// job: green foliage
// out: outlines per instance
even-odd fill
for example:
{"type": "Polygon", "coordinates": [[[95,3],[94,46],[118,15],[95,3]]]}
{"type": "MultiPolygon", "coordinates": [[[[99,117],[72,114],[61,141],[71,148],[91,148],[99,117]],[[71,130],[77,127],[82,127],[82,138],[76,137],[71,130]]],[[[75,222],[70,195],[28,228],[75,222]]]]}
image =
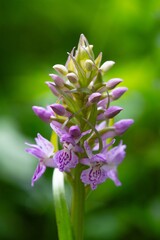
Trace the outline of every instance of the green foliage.
{"type": "Polygon", "coordinates": [[[122,137],[127,146],[127,157],[119,169],[119,177],[123,185],[118,189],[109,180],[97,189],[87,200],[85,234],[85,240],[92,240],[107,239],[114,240],[133,239],[158,240],[160,236],[160,193],[159,189],[160,181],[159,175],[160,169],[160,129],[159,125],[160,119],[160,72],[159,68],[160,56],[160,47],[159,26],[160,20],[158,0],[146,1],[141,0],[121,1],[116,0],[84,1],[65,0],[59,1],[52,0],[14,1],[6,1],[2,0],[0,20],[1,28],[1,76],[0,99],[1,112],[0,123],[0,196],[0,238],[9,240],[32,239],[58,239],[56,229],[52,199],[51,180],[52,170],[48,169],[43,178],[31,190],[30,181],[37,160],[25,155],[23,142],[31,137],[35,137],[38,130],[45,137],[50,138],[51,133],[49,127],[35,116],[31,109],[32,105],[54,104],[55,100],[44,81],[50,81],[48,74],[53,72],[52,66],[57,62],[64,64],[68,53],[77,42],[81,33],[85,34],[90,43],[94,45],[95,53],[103,52],[102,64],[106,60],[112,60],[116,62],[115,66],[105,75],[106,80],[116,76],[124,79],[124,85],[130,89],[121,100],[117,100],[117,105],[123,106],[125,110],[120,113],[120,118],[127,117],[135,119],[135,123],[129,131],[122,137]]]}

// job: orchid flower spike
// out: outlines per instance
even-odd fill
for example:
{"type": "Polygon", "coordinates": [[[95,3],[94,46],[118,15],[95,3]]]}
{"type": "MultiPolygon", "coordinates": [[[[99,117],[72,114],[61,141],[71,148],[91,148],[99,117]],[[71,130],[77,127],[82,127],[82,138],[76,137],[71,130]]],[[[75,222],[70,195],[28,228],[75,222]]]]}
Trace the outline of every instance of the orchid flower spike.
{"type": "Polygon", "coordinates": [[[117,86],[123,81],[119,78],[112,78],[105,82],[103,77],[115,64],[113,60],[109,60],[102,62],[102,55],[101,51],[96,58],[93,49],[93,45],[90,44],[85,36],[81,33],[77,49],[74,47],[68,55],[66,64],[55,64],[53,67],[53,73],[49,74],[52,80],[45,82],[56,99],[54,103],[49,103],[47,107],[33,106],[32,108],[35,114],[42,120],[50,124],[50,129],[57,140],[59,149],[55,148],[53,138],[50,141],[38,134],[36,139],[35,137],[36,144],[25,143],[29,146],[25,151],[39,159],[39,162],[32,179],[32,186],[43,174],[47,167],[58,168],[60,172],[65,172],[67,176],[71,178],[73,182],[77,179],[75,175],[76,170],[82,169],[79,173],[79,179],[87,188],[89,185],[92,190],[96,189],[98,185],[110,178],[117,186],[121,185],[117,172],[117,167],[124,160],[126,146],[120,140],[120,144],[116,146],[112,139],[123,135],[133,123],[133,119],[122,119],[118,121],[114,119],[124,108],[113,103],[121,97],[129,88],[117,86]],[[106,143],[110,142],[109,146],[106,143]]]}

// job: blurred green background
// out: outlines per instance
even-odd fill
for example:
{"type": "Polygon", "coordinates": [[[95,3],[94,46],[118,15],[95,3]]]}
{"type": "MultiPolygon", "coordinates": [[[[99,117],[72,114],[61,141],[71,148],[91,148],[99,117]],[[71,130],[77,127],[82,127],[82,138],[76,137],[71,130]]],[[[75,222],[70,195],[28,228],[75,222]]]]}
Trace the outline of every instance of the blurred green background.
{"type": "Polygon", "coordinates": [[[42,178],[31,188],[30,183],[37,161],[24,152],[24,141],[32,142],[38,131],[45,137],[49,139],[51,131],[48,125],[39,120],[32,112],[32,105],[46,105],[54,102],[54,98],[44,82],[50,80],[48,74],[53,72],[52,66],[57,63],[65,64],[67,52],[77,45],[80,34],[83,33],[94,46],[95,56],[102,50],[103,54],[103,60],[114,60],[117,64],[106,74],[106,80],[113,77],[119,77],[125,80],[121,86],[127,86],[130,90],[116,103],[125,108],[118,118],[134,118],[135,123],[126,133],[123,137],[124,142],[127,146],[127,156],[119,168],[119,177],[123,184],[119,189],[109,180],[92,193],[87,201],[86,211],[85,234],[85,240],[114,240],[135,239],[156,240],[160,239],[160,65],[160,2],[156,0],[126,0],[122,1],[116,0],[83,0],[79,1],[71,0],[34,0],[30,1],[16,0],[0,0],[0,16],[1,34],[0,40],[1,56],[0,117],[0,239],[4,240],[57,239],[57,233],[51,187],[52,169],[48,169],[42,178]]]}

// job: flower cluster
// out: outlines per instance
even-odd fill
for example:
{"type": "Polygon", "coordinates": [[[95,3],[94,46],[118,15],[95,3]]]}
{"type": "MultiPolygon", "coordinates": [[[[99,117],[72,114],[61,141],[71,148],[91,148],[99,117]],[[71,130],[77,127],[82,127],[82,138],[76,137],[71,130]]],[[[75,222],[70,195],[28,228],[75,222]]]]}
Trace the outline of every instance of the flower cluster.
{"type": "Polygon", "coordinates": [[[25,150],[39,159],[38,165],[32,179],[32,184],[41,177],[47,167],[57,168],[61,171],[74,175],[73,169],[80,165],[82,169],[80,179],[86,185],[90,185],[91,189],[95,189],[97,185],[103,182],[108,178],[112,179],[117,186],[121,184],[117,176],[117,166],[121,163],[125,156],[125,150],[126,146],[121,143],[117,146],[113,146],[115,137],[123,134],[130,126],[134,121],[131,119],[124,119],[114,123],[114,117],[123,110],[121,107],[113,105],[115,101],[121,97],[128,89],[125,87],[116,87],[123,81],[118,78],[111,79],[107,82],[103,81],[103,75],[114,65],[114,61],[107,61],[101,65],[102,53],[99,54],[97,58],[94,57],[93,46],[89,44],[83,33],[80,38],[77,50],[73,49],[68,55],[67,61],[65,65],[57,64],[52,67],[58,74],[50,74],[52,81],[46,83],[52,92],[57,98],[57,102],[46,107],[33,106],[33,110],[38,117],[49,124],[51,128],[58,137],[59,145],[61,149],[55,153],[53,143],[44,138],[39,133],[35,139],[36,144],[30,144],[26,143],[29,147],[25,150]]]}

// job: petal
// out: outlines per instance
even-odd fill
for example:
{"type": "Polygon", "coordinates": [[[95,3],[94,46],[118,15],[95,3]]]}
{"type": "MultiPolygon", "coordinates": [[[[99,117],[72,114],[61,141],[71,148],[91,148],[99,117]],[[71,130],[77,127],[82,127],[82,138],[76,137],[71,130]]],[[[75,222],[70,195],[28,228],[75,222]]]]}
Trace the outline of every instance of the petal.
{"type": "Polygon", "coordinates": [[[92,158],[93,154],[92,156],[92,151],[87,141],[84,142],[84,147],[88,156],[88,158],[92,158]]]}
{"type": "Polygon", "coordinates": [[[60,123],[56,121],[52,121],[50,124],[51,127],[57,135],[61,137],[62,135],[67,133],[68,132],[68,128],[66,127],[62,127],[64,126],[60,123]]]}
{"type": "Polygon", "coordinates": [[[75,140],[76,144],[79,142],[82,137],[90,133],[92,130],[90,129],[91,130],[87,130],[81,133],[80,137],[75,140]]]}
{"type": "Polygon", "coordinates": [[[121,182],[119,180],[117,176],[117,171],[114,169],[107,172],[108,179],[109,177],[112,181],[113,179],[113,183],[114,182],[116,186],[121,186],[121,182]]]}
{"type": "Polygon", "coordinates": [[[98,153],[100,154],[97,154],[93,155],[91,159],[90,160],[91,163],[97,162],[101,163],[99,162],[106,162],[106,158],[104,154],[98,153]]]}
{"type": "Polygon", "coordinates": [[[112,139],[110,143],[106,144],[106,139],[103,143],[103,147],[104,146],[101,152],[102,154],[106,154],[108,150],[109,147],[115,143],[115,139],[112,139]]]}
{"type": "Polygon", "coordinates": [[[55,154],[54,159],[56,164],[60,171],[70,171],[71,168],[75,168],[78,162],[78,158],[76,154],[71,150],[69,150],[65,148],[65,149],[59,151],[55,154]]]}
{"type": "Polygon", "coordinates": [[[46,156],[43,151],[39,148],[37,148],[39,147],[35,145],[36,147],[30,148],[26,148],[25,151],[30,154],[38,158],[38,159],[42,159],[46,157],[46,156]]]}
{"type": "Polygon", "coordinates": [[[32,178],[32,180],[31,185],[34,186],[34,182],[36,181],[42,176],[46,169],[46,166],[44,164],[40,163],[39,163],[36,169],[32,178]]]}
{"type": "Polygon", "coordinates": [[[42,150],[46,155],[48,157],[49,157],[53,154],[54,148],[54,147],[51,142],[46,139],[45,138],[41,136],[42,135],[38,133],[37,135],[37,139],[36,137],[35,140],[37,144],[42,150]]]}
{"type": "Polygon", "coordinates": [[[72,150],[75,152],[83,153],[84,151],[84,150],[81,146],[75,145],[76,146],[72,146],[72,150]]]}
{"type": "Polygon", "coordinates": [[[125,152],[126,145],[124,145],[120,144],[120,145],[113,148],[106,153],[106,162],[110,164],[110,163],[114,163],[116,165],[120,164],[124,158],[126,153],[125,152]]]}
{"type": "Polygon", "coordinates": [[[63,134],[60,139],[61,142],[72,143],[70,144],[75,145],[75,140],[74,139],[70,134],[66,133],[67,134],[63,134]]]}
{"type": "Polygon", "coordinates": [[[91,164],[90,163],[90,159],[88,158],[84,158],[80,160],[80,164],[81,162],[82,164],[90,166],[91,164]]]}
{"type": "Polygon", "coordinates": [[[99,164],[96,165],[90,168],[83,171],[82,170],[81,179],[82,181],[85,185],[90,184],[90,185],[92,189],[92,190],[96,189],[97,185],[105,181],[107,177],[106,172],[101,168],[99,164]]]}
{"type": "Polygon", "coordinates": [[[56,168],[57,166],[56,162],[55,164],[54,156],[53,158],[49,158],[44,160],[43,163],[44,161],[45,166],[53,168],[56,168]]]}
{"type": "Polygon", "coordinates": [[[102,140],[102,141],[106,141],[106,139],[110,138],[114,138],[116,135],[114,128],[113,130],[110,130],[105,133],[101,136],[102,140]]]}

